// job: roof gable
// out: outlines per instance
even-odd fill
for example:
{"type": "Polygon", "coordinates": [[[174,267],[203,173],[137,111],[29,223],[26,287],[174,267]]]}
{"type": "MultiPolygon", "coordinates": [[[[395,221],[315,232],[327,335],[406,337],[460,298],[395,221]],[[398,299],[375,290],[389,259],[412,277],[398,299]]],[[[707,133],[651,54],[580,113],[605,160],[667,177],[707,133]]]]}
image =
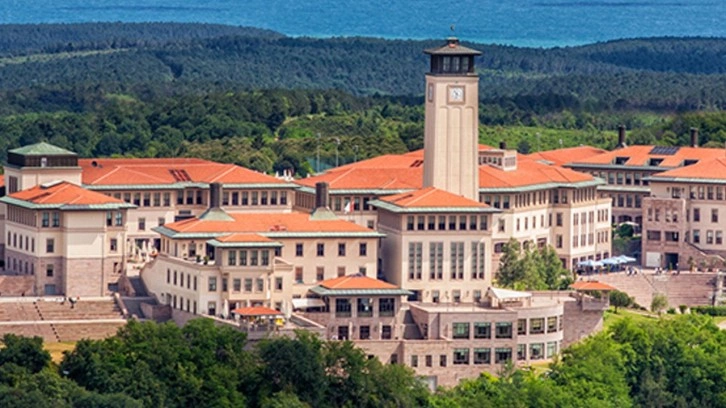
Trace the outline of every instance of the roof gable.
{"type": "Polygon", "coordinates": [[[11,153],[28,156],[37,156],[46,155],[50,156],[55,155],[71,155],[76,156],[77,154],[73,152],[45,142],[40,142],[38,143],[24,146],[14,149],[8,151],[8,153],[11,153]]]}
{"type": "Polygon", "coordinates": [[[99,193],[89,190],[66,181],[58,181],[40,185],[18,192],[11,194],[2,200],[6,203],[23,206],[29,208],[83,209],[124,208],[132,208],[134,206],[118,199],[99,193]]]}

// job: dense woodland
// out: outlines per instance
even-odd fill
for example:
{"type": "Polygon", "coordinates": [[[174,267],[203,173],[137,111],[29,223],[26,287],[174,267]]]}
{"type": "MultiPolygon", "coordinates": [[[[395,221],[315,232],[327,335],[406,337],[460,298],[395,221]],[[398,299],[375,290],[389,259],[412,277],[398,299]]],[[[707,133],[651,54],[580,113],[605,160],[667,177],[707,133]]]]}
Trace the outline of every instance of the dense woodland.
{"type": "Polygon", "coordinates": [[[544,371],[500,366],[498,377],[487,374],[462,382],[458,387],[430,392],[405,365],[383,365],[376,359],[371,359],[349,342],[325,342],[301,332],[297,339],[281,338],[266,340],[249,349],[244,333],[228,328],[219,328],[209,319],[196,319],[183,328],[168,324],[130,322],[117,336],[101,341],[82,340],[55,365],[38,338],[28,339],[7,335],[3,338],[6,347],[0,350],[0,405],[37,407],[275,407],[429,407],[433,408],[478,407],[726,407],[726,373],[722,363],[726,357],[726,334],[715,326],[709,316],[683,315],[635,323],[629,319],[618,321],[606,332],[593,336],[568,349],[544,371]]]}

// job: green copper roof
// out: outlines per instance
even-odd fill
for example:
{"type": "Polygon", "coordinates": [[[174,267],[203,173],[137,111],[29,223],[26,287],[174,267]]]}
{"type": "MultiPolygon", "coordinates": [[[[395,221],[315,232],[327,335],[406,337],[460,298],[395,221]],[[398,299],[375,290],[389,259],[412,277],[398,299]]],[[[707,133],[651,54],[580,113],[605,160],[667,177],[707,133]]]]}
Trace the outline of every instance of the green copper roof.
{"type": "Polygon", "coordinates": [[[71,155],[76,156],[77,154],[68,150],[55,146],[45,142],[41,142],[39,143],[33,144],[10,150],[9,149],[9,153],[11,153],[28,156],[56,155],[71,155]]]}

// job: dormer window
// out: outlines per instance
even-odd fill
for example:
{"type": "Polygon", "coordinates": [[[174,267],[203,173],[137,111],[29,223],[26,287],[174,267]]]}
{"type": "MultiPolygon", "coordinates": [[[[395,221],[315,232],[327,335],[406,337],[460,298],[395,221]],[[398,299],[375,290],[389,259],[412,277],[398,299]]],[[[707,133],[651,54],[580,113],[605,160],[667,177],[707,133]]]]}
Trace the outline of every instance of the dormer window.
{"type": "Polygon", "coordinates": [[[617,165],[625,165],[629,159],[629,157],[616,157],[614,161],[614,164],[617,165]]]}
{"type": "Polygon", "coordinates": [[[683,161],[683,166],[687,166],[692,165],[698,163],[698,160],[691,159],[687,159],[683,161]]]}
{"type": "Polygon", "coordinates": [[[648,163],[649,166],[660,166],[660,165],[663,161],[663,159],[661,158],[651,158],[648,163]]]}

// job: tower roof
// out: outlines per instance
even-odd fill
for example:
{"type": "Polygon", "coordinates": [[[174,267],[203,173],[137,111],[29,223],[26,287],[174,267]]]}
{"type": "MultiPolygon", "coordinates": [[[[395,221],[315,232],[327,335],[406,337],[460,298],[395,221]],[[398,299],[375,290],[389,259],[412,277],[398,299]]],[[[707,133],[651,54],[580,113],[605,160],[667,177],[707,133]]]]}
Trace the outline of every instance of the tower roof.
{"type": "Polygon", "coordinates": [[[77,154],[73,152],[56,146],[45,142],[40,142],[35,144],[25,146],[10,150],[9,149],[9,153],[27,156],[37,156],[60,155],[71,155],[76,156],[77,154]]]}
{"type": "Polygon", "coordinates": [[[445,45],[436,48],[432,48],[424,50],[424,53],[431,55],[480,55],[483,53],[481,51],[475,50],[461,45],[457,37],[449,37],[445,45]]]}

